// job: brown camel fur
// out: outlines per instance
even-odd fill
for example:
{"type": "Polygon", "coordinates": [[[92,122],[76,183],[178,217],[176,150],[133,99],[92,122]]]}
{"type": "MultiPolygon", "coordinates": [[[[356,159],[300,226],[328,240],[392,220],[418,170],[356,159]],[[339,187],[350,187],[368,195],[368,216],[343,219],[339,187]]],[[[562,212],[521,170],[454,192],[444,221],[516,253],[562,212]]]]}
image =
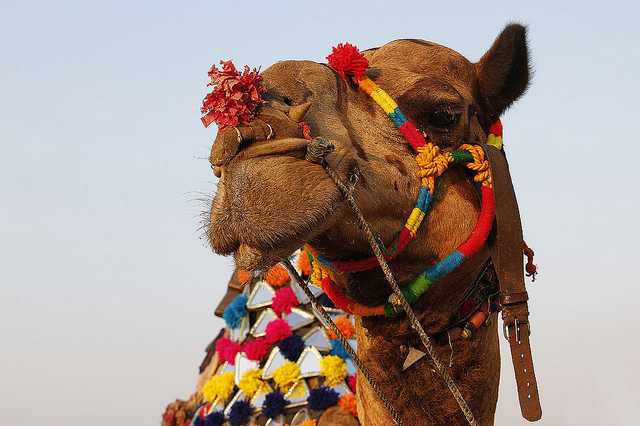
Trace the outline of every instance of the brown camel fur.
{"type": "MultiPolygon", "coordinates": [[[[256,120],[241,130],[247,140],[238,144],[234,128],[220,130],[212,150],[211,161],[221,179],[211,209],[208,237],[215,252],[226,255],[233,254],[238,267],[249,269],[267,268],[307,242],[329,259],[349,259],[370,256],[370,249],[351,211],[347,208],[337,188],[322,167],[304,160],[307,141],[287,114],[291,107],[312,102],[304,118],[315,136],[323,136],[337,146],[326,162],[345,180],[358,175],[354,195],[366,219],[384,242],[391,241],[413,208],[418,193],[419,181],[413,152],[385,114],[367,95],[343,80],[326,65],[308,61],[282,61],[263,72],[267,101],[260,109],[256,120]],[[266,122],[272,126],[276,137],[266,141],[266,122]]],[[[365,52],[370,64],[366,74],[396,100],[409,119],[427,132],[431,140],[444,149],[453,149],[464,143],[479,143],[486,139],[486,125],[501,115],[525,91],[529,81],[528,54],[524,27],[514,24],[507,26],[479,62],[473,63],[449,48],[421,40],[398,40],[365,52]],[[475,109],[482,121],[469,113],[475,109]]],[[[458,407],[441,379],[434,373],[426,357],[404,372],[401,368],[409,346],[419,347],[406,319],[367,318],[358,320],[358,353],[408,425],[465,423],[458,407]]],[[[479,209],[478,195],[468,172],[454,167],[440,178],[433,206],[415,239],[391,266],[398,283],[404,284],[457,247],[473,230],[479,209]]],[[[481,328],[471,340],[454,342],[451,371],[480,424],[492,424],[497,400],[500,363],[495,314],[487,327],[481,328]]],[[[465,288],[470,284],[487,254],[485,249],[445,279],[435,284],[414,307],[427,333],[433,333],[445,328],[465,288]]],[[[365,304],[385,303],[391,291],[379,268],[375,270],[338,277],[337,282],[351,297],[365,304]]],[[[386,410],[360,374],[357,393],[359,418],[363,425],[392,425],[386,410]]],[[[448,344],[436,347],[441,358],[448,361],[451,352],[448,344]]]]}

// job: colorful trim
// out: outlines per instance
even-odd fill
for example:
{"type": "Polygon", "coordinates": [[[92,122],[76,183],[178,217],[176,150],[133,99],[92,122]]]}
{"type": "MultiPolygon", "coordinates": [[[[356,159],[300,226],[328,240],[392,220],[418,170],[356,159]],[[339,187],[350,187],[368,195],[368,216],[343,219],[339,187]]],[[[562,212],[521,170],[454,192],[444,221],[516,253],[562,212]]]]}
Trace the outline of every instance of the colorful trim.
{"type": "MultiPolygon", "coordinates": [[[[435,187],[435,179],[444,173],[450,164],[457,163],[463,164],[475,173],[474,180],[482,185],[481,193],[482,197],[481,210],[475,228],[465,242],[443,259],[427,269],[402,291],[406,299],[412,304],[436,281],[441,279],[462,264],[464,260],[476,254],[485,243],[494,221],[495,205],[491,174],[488,161],[484,157],[484,152],[479,145],[463,144],[458,150],[451,152],[441,152],[438,146],[426,141],[423,134],[409,121],[392,97],[364,74],[369,62],[354,46],[347,43],[338,45],[327,58],[330,66],[343,78],[350,78],[381,107],[417,154],[416,161],[420,170],[421,185],[416,206],[402,229],[384,254],[385,260],[391,260],[400,253],[415,236],[418,229],[427,213],[435,187]]],[[[331,270],[336,270],[343,273],[361,271],[379,266],[376,256],[354,261],[331,261],[310,252],[309,256],[315,273],[312,275],[337,307],[351,313],[362,316],[384,315],[394,318],[402,313],[399,300],[393,294],[385,305],[371,307],[360,304],[347,297],[335,285],[331,270]]],[[[490,128],[487,143],[502,149],[502,125],[498,119],[490,128]]]]}
{"type": "MultiPolygon", "coordinates": [[[[484,152],[476,146],[462,145],[460,150],[450,153],[451,163],[463,163],[468,168],[476,172],[474,179],[481,184],[481,209],[474,229],[466,240],[454,251],[434,265],[428,268],[411,283],[402,289],[403,294],[410,304],[415,303],[436,281],[440,280],[458,267],[467,259],[476,254],[484,245],[492,228],[495,215],[495,200],[490,172],[488,168],[488,163],[484,156],[484,152]]],[[[373,316],[384,315],[389,318],[397,317],[403,312],[398,303],[393,303],[394,297],[384,305],[374,306],[367,306],[354,301],[345,295],[336,285],[330,274],[325,271],[320,284],[327,295],[338,308],[350,313],[361,316],[373,316]]],[[[321,269],[326,266],[312,251],[308,251],[313,263],[321,269]]]]}
{"type": "MultiPolygon", "coordinates": [[[[421,164],[420,158],[425,157],[425,152],[439,149],[432,144],[427,143],[422,133],[408,120],[394,100],[381,88],[364,74],[356,79],[360,89],[366,93],[386,112],[390,119],[417,153],[416,161],[421,164]]],[[[390,244],[385,249],[384,254],[387,261],[393,260],[401,253],[414,238],[428,211],[434,189],[433,180],[428,178],[432,172],[421,167],[421,174],[425,177],[419,190],[416,205],[403,227],[390,244]]],[[[378,262],[374,255],[363,259],[343,261],[331,261],[323,257],[319,259],[324,265],[343,273],[359,272],[375,268],[379,266],[378,262]]]]}

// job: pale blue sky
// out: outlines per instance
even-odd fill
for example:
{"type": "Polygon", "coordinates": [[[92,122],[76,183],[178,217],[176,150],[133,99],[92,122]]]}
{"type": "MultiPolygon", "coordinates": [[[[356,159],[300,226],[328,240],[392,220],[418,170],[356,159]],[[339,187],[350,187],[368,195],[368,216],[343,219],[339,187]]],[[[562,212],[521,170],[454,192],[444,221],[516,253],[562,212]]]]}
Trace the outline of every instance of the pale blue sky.
{"type": "MultiPolygon", "coordinates": [[[[448,45],[476,61],[507,22],[514,19],[528,24],[535,77],[530,91],[504,118],[506,143],[523,213],[526,239],[536,251],[541,274],[530,290],[534,352],[546,425],[630,425],[637,422],[639,333],[636,243],[638,232],[638,108],[640,57],[637,7],[609,0],[598,7],[581,2],[456,2],[320,2],[12,1],[0,0],[0,425],[156,425],[166,402],[191,393],[204,348],[222,324],[211,316],[231,270],[231,260],[213,255],[198,237],[199,198],[214,191],[215,183],[206,159],[215,130],[202,128],[198,116],[209,66],[223,57],[264,68],[280,59],[323,59],[335,43],[348,40],[366,49],[397,38],[422,38],[448,45]]],[[[503,351],[503,375],[497,425],[521,425],[508,353],[503,351]]]]}

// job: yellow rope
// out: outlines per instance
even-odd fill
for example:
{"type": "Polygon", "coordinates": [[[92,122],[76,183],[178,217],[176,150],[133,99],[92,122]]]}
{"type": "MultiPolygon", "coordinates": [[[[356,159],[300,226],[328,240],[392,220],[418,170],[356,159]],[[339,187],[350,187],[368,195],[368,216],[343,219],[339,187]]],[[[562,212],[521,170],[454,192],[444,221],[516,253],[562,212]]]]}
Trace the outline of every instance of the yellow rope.
{"type": "MultiPolygon", "coordinates": [[[[416,161],[419,167],[419,174],[422,185],[427,187],[432,194],[435,189],[435,179],[442,175],[446,170],[450,164],[454,163],[454,158],[450,152],[441,151],[439,147],[431,143],[418,148],[418,154],[416,157],[416,161]]],[[[484,151],[479,145],[463,144],[458,149],[469,152],[473,158],[473,162],[466,163],[466,167],[475,172],[474,181],[480,183],[485,186],[492,187],[492,179],[488,160],[485,159],[484,151]]]]}
{"type": "Polygon", "coordinates": [[[483,149],[478,145],[464,144],[459,147],[460,150],[464,150],[468,152],[472,155],[474,161],[471,163],[466,163],[466,167],[475,172],[474,181],[480,183],[485,186],[492,187],[492,182],[491,173],[488,160],[485,159],[485,155],[483,149]]]}
{"type": "Polygon", "coordinates": [[[422,185],[427,187],[432,194],[435,189],[435,179],[443,174],[449,165],[454,161],[452,155],[448,152],[441,152],[439,147],[431,143],[427,143],[426,145],[418,148],[418,154],[416,157],[416,161],[420,169],[419,171],[419,175],[422,181],[422,185]]]}

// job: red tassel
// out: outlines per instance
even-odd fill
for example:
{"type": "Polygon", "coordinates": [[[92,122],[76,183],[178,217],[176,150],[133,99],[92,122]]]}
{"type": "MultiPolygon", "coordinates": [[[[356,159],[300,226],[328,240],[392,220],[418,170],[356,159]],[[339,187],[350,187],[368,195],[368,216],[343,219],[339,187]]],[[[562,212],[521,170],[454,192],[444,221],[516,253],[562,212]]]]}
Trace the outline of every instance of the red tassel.
{"type": "Polygon", "coordinates": [[[523,241],[523,253],[527,258],[527,262],[525,268],[527,278],[528,277],[532,277],[532,282],[535,282],[536,277],[537,273],[537,265],[533,264],[535,252],[523,241]]]}
{"type": "Polygon", "coordinates": [[[347,79],[347,77],[353,77],[356,81],[360,79],[364,76],[364,72],[368,66],[368,61],[364,55],[359,52],[358,48],[349,43],[340,44],[332,48],[332,53],[326,57],[329,66],[340,75],[343,79],[347,79]]]}
{"type": "Polygon", "coordinates": [[[503,129],[500,118],[498,119],[491,125],[490,129],[490,133],[501,137],[503,136],[503,129]]]}

